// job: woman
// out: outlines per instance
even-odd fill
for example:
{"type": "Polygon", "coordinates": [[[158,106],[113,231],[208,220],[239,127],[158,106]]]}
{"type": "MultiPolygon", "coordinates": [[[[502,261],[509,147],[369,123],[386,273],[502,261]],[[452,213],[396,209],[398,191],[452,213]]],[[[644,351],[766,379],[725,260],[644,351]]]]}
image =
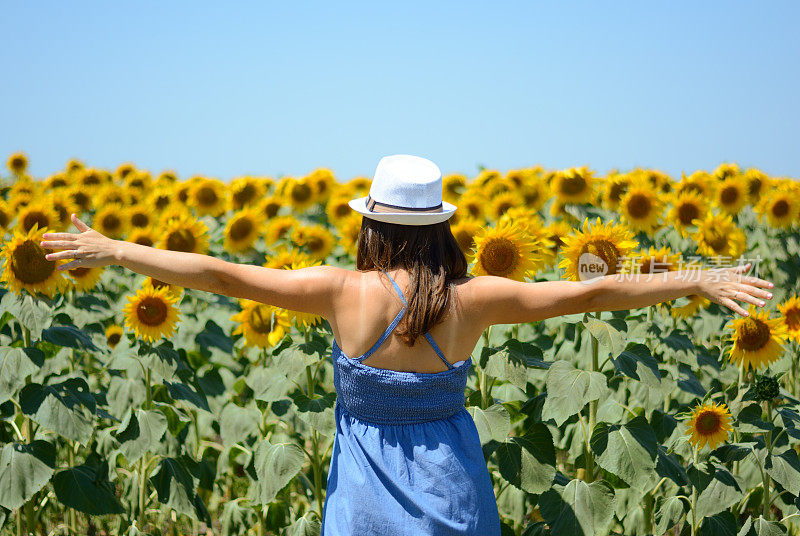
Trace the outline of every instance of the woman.
{"type": "Polygon", "coordinates": [[[74,259],[60,269],[117,264],[167,283],[252,300],[325,317],[333,329],[334,382],[337,392],[336,431],[323,518],[323,534],[500,535],[500,526],[495,497],[474,422],[465,409],[465,387],[472,363],[470,355],[483,331],[490,325],[532,322],[555,316],[582,312],[634,309],[696,293],[746,316],[747,312],[734,299],[762,306],[772,283],[739,274],[749,266],[696,272],[671,272],[639,281],[613,276],[599,277],[588,282],[561,281],[526,283],[493,276],[467,277],[467,263],[446,222],[457,208],[442,200],[442,180],[438,167],[426,159],[398,154],[380,161],[368,196],[352,200],[349,205],[364,216],[358,243],[356,272],[326,265],[288,271],[233,263],[204,255],[160,250],[105,237],[71,216],[80,233],[46,233],[41,246],[59,251],[48,255],[48,259],[74,259]]]}

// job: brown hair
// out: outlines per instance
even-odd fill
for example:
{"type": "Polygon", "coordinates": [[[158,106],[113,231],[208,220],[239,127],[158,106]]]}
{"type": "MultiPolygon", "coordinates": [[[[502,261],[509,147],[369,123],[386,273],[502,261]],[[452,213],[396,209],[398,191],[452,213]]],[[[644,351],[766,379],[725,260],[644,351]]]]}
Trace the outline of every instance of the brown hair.
{"type": "Polygon", "coordinates": [[[451,231],[449,221],[426,225],[405,225],[382,222],[364,216],[358,238],[356,268],[360,271],[382,270],[387,271],[400,267],[408,270],[410,277],[408,287],[404,292],[407,302],[407,310],[395,331],[399,338],[409,346],[413,346],[418,338],[440,322],[453,304],[453,281],[467,276],[468,262],[451,231]]]}

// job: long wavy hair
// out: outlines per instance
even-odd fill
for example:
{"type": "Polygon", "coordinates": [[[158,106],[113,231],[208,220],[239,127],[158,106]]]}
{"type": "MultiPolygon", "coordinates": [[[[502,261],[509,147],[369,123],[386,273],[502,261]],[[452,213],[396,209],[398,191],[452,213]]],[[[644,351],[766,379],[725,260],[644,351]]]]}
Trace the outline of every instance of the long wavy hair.
{"type": "Polygon", "coordinates": [[[404,292],[407,302],[407,311],[394,331],[406,345],[413,346],[418,338],[442,320],[455,304],[454,280],[466,277],[468,262],[452,233],[449,221],[427,225],[405,225],[382,222],[364,216],[357,243],[356,268],[360,271],[406,269],[410,275],[409,286],[404,292]]]}

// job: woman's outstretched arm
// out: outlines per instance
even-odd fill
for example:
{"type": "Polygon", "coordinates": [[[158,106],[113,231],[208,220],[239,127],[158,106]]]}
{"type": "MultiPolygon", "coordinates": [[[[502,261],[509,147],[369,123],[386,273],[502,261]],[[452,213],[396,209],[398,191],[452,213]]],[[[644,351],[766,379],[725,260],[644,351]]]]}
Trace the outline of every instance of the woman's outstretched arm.
{"type": "Polygon", "coordinates": [[[619,274],[602,276],[589,281],[554,281],[526,283],[493,276],[484,276],[473,279],[469,284],[473,287],[472,295],[483,311],[487,325],[531,322],[557,316],[586,312],[634,309],[672,300],[689,295],[700,295],[746,317],[748,313],[734,299],[761,307],[772,295],[767,289],[773,286],[772,282],[742,274],[750,267],[750,263],[740,266],[703,270],[692,269],[652,274],[619,274]]]}
{"type": "Polygon", "coordinates": [[[45,233],[41,245],[47,249],[62,250],[47,255],[48,260],[70,260],[58,268],[63,270],[116,264],[166,283],[233,297],[249,299],[297,311],[312,313],[328,318],[331,313],[335,293],[341,288],[342,270],[331,266],[316,266],[292,270],[278,269],[229,262],[207,255],[159,249],[120,240],[113,240],[90,228],[73,214],[71,219],[81,233],[45,233]]]}

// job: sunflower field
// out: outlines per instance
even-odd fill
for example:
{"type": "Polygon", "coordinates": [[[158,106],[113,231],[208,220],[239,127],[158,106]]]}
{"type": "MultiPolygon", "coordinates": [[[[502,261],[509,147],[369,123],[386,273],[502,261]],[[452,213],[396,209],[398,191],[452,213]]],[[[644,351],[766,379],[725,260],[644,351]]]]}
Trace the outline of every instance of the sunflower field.
{"type": "MultiPolygon", "coordinates": [[[[2,283],[0,287],[0,534],[163,535],[318,535],[335,424],[330,325],[319,316],[177,287],[117,267],[59,270],[39,245],[43,232],[68,230],[72,212],[106,236],[159,248],[208,254],[232,261],[288,270],[325,263],[352,269],[361,220],[346,202],[369,191],[370,179],[361,176],[342,183],[326,168],[301,177],[238,177],[226,182],[201,175],[182,180],[169,171],[154,175],[129,163],[108,171],[71,160],[62,171],[46,178],[29,177],[26,155],[11,154],[1,181],[2,283]]],[[[476,176],[445,175],[444,199],[459,206],[449,223],[476,276],[488,274],[524,281],[582,279],[581,260],[586,254],[601,258],[611,271],[654,277],[664,271],[752,262],[750,273],[774,282],[774,299],[744,317],[696,295],[642,309],[564,316],[527,324],[491,326],[476,346],[467,397],[494,485],[505,536],[692,535],[768,536],[800,534],[800,285],[800,182],[725,163],[712,171],[697,171],[678,180],[656,170],[636,169],[599,176],[586,167],[550,171],[539,167],[501,172],[482,168],[476,176]]]]}

